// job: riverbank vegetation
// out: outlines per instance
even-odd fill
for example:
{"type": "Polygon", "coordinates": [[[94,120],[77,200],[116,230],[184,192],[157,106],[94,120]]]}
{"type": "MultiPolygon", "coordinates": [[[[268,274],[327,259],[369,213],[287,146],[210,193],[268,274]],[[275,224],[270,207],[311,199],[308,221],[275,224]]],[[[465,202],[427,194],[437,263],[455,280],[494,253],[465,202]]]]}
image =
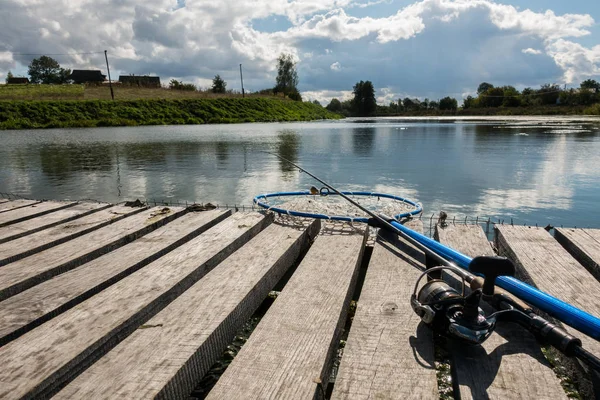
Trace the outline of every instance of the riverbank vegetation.
{"type": "Polygon", "coordinates": [[[346,116],[425,116],[448,115],[560,115],[581,114],[600,115],[600,83],[594,80],[589,79],[582,82],[579,88],[561,89],[558,85],[543,84],[539,89],[525,88],[522,92],[511,86],[496,87],[488,82],[481,83],[477,90],[477,98],[470,95],[464,98],[461,105],[455,98],[447,97],[437,100],[410,98],[399,99],[386,105],[377,105],[375,99],[375,91],[370,81],[357,83],[354,87],[353,98],[342,102],[335,98],[325,107],[330,111],[339,113],[346,116]],[[369,88],[368,93],[363,90],[364,86],[369,88]]]}
{"type": "Polygon", "coordinates": [[[277,99],[251,98],[242,99],[229,98],[209,99],[161,100],[106,101],[0,101],[0,129],[19,129],[42,128],[115,126],[165,125],[258,122],[303,121],[342,118],[339,114],[331,113],[323,107],[311,103],[277,99]]]}

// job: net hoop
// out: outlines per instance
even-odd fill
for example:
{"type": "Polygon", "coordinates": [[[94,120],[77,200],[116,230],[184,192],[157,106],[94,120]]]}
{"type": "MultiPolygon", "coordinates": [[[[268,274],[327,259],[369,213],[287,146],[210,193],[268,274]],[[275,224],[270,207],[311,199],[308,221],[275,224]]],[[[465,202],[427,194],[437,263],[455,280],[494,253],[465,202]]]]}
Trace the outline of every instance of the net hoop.
{"type": "MultiPolygon", "coordinates": [[[[304,212],[285,209],[270,205],[264,201],[273,197],[311,196],[315,197],[320,196],[339,196],[337,193],[326,191],[324,193],[323,188],[319,194],[314,194],[309,191],[280,192],[261,194],[254,197],[253,202],[257,205],[268,210],[281,214],[299,217],[322,219],[337,221],[355,222],[368,223],[370,218],[364,217],[332,216],[324,214],[304,212]]],[[[343,191],[342,194],[349,196],[359,196],[385,198],[402,202],[416,208],[410,211],[395,215],[394,218],[398,220],[419,214],[423,211],[421,205],[409,199],[385,193],[358,191],[360,192],[343,191]]]]}

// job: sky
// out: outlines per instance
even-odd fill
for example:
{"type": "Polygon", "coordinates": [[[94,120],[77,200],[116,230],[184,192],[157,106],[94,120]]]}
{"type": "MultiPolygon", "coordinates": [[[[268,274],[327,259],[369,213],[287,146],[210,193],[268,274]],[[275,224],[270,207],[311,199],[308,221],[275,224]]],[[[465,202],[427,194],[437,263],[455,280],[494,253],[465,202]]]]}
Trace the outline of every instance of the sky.
{"type": "Polygon", "coordinates": [[[282,53],[291,53],[297,61],[299,88],[305,100],[318,100],[324,105],[334,98],[349,99],[355,82],[368,79],[374,83],[378,102],[384,104],[406,97],[437,99],[448,96],[460,99],[475,92],[479,83],[486,81],[496,85],[512,85],[520,89],[550,83],[576,87],[584,79],[600,79],[600,0],[506,0],[499,2],[487,0],[91,0],[1,0],[0,8],[0,80],[10,70],[16,75],[26,75],[28,65],[37,54],[51,54],[65,68],[106,70],[103,50],[107,50],[114,80],[120,74],[159,75],[164,84],[174,78],[209,88],[214,75],[219,74],[228,82],[228,88],[240,91],[239,64],[243,65],[245,90],[256,91],[274,86],[277,56],[282,53]]]}

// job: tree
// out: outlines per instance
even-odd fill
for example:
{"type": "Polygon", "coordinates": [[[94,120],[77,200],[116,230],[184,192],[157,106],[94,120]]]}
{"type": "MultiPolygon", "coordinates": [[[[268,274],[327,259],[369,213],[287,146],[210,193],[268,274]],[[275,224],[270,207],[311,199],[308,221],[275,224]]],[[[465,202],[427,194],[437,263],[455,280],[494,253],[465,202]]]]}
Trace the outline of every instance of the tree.
{"type": "Polygon", "coordinates": [[[225,93],[227,84],[220,76],[218,73],[214,78],[213,81],[212,89],[211,89],[213,93],[225,93]]]}
{"type": "Polygon", "coordinates": [[[298,92],[297,88],[298,82],[298,75],[296,69],[296,64],[291,54],[286,54],[282,53],[277,60],[277,67],[278,73],[276,80],[275,92],[281,92],[287,95],[294,92],[298,92]]]}
{"type": "Polygon", "coordinates": [[[341,112],[342,110],[342,104],[337,98],[333,98],[330,102],[326,107],[326,109],[332,112],[341,112]]]}
{"type": "Polygon", "coordinates": [[[322,107],[321,103],[317,100],[316,99],[312,101],[312,103],[318,106],[322,107]]]}
{"type": "Polygon", "coordinates": [[[195,85],[191,83],[184,83],[175,79],[171,79],[169,83],[169,89],[175,90],[190,91],[196,91],[197,89],[195,85]]]}
{"type": "Polygon", "coordinates": [[[442,110],[455,110],[458,108],[458,104],[456,99],[449,97],[445,97],[439,101],[439,109],[442,110]]]}
{"type": "Polygon", "coordinates": [[[501,88],[492,88],[487,90],[479,95],[479,104],[483,107],[499,107],[503,104],[504,98],[504,90],[501,88]]]}
{"type": "Polygon", "coordinates": [[[519,107],[521,104],[520,98],[520,94],[518,90],[512,86],[505,86],[501,89],[503,89],[503,94],[504,98],[503,101],[502,106],[507,107],[519,107]]]}
{"type": "Polygon", "coordinates": [[[10,70],[9,70],[6,77],[5,82],[8,83],[9,81],[10,78],[11,80],[14,76],[10,70]]]}
{"type": "Polygon", "coordinates": [[[475,98],[474,98],[470,95],[467,96],[467,97],[463,99],[463,103],[462,108],[465,109],[469,109],[474,108],[475,104],[475,98]]]}
{"type": "Polygon", "coordinates": [[[61,68],[58,62],[50,57],[46,56],[42,56],[37,59],[33,59],[28,68],[28,73],[30,76],[30,80],[32,83],[53,84],[57,84],[66,83],[71,72],[69,69],[61,68]]]}
{"type": "Polygon", "coordinates": [[[372,82],[368,81],[362,81],[362,80],[353,86],[353,91],[354,97],[352,100],[352,111],[355,116],[369,116],[374,115],[377,106],[375,96],[375,91],[372,82]]]}
{"type": "Polygon", "coordinates": [[[597,81],[592,79],[588,79],[582,82],[581,81],[580,88],[582,89],[586,89],[591,90],[589,89],[596,91],[600,91],[600,83],[597,81]]]}
{"type": "Polygon", "coordinates": [[[494,85],[491,84],[486,82],[484,82],[480,84],[477,90],[477,93],[480,95],[484,93],[489,90],[494,88],[494,85]]]}
{"type": "Polygon", "coordinates": [[[415,103],[411,99],[407,97],[402,102],[406,111],[410,111],[414,109],[415,107],[415,103]]]}
{"type": "Polygon", "coordinates": [[[559,97],[560,89],[559,85],[551,84],[545,84],[537,91],[540,95],[541,100],[543,105],[552,105],[556,104],[559,97]]]}

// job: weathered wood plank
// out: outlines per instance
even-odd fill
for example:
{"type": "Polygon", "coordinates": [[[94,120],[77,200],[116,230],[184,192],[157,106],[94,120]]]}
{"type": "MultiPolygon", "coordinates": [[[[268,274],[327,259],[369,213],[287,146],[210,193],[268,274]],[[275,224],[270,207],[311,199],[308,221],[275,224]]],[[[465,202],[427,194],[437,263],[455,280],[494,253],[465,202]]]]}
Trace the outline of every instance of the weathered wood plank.
{"type": "Polygon", "coordinates": [[[63,202],[45,201],[43,202],[23,207],[7,213],[0,213],[0,227],[4,227],[13,224],[30,219],[41,216],[70,207],[75,206],[78,202],[63,202]]]}
{"type": "Polygon", "coordinates": [[[367,235],[347,234],[319,235],[299,266],[276,300],[243,347],[209,394],[206,399],[253,399],[257,398],[312,399],[320,390],[317,382],[328,382],[333,353],[337,347],[339,335],[344,324],[362,256],[367,235]]]}
{"type": "Polygon", "coordinates": [[[0,203],[0,213],[3,213],[13,211],[22,207],[24,207],[29,206],[33,204],[40,203],[40,201],[36,200],[30,200],[20,199],[18,200],[13,200],[2,203],[0,203]]]}
{"type": "MultiPolygon", "coordinates": [[[[168,222],[182,215],[187,211],[183,208],[174,208],[157,207],[149,210],[143,211],[83,236],[78,237],[68,242],[7,265],[0,267],[0,301],[12,296],[53,277],[75,268],[104,254],[128,243],[150,232],[168,222]]],[[[8,244],[18,242],[19,240],[6,243],[8,244]]]]}
{"type": "Polygon", "coordinates": [[[189,213],[122,247],[70,271],[42,283],[3,301],[0,305],[0,347],[44,322],[69,309],[135,271],[164,255],[225,219],[231,214],[221,209],[197,213],[189,213]]]}
{"type": "MultiPolygon", "coordinates": [[[[567,397],[558,379],[545,358],[534,336],[518,325],[501,321],[494,332],[481,347],[464,346],[451,348],[453,373],[458,384],[461,399],[495,398],[500,399],[559,399],[567,397]]],[[[442,228],[438,225],[436,229],[436,240],[457,250],[462,253],[471,257],[482,256],[491,256],[495,254],[482,228],[477,225],[451,225],[442,228]]],[[[492,308],[483,306],[487,313],[492,308]]]]}
{"type": "Polygon", "coordinates": [[[134,273],[73,308],[0,348],[0,397],[47,397],[53,394],[163,308],[260,231],[270,220],[257,213],[237,213],[194,239],[134,273]]]}
{"type": "Polygon", "coordinates": [[[3,203],[10,201],[8,199],[0,198],[0,204],[3,203]]]}
{"type": "Polygon", "coordinates": [[[84,398],[105,399],[120,398],[187,398],[198,378],[204,375],[217,360],[242,325],[253,313],[307,245],[310,238],[315,236],[320,224],[316,219],[307,231],[274,223],[223,262],[144,325],[152,329],[138,329],[126,339],[72,382],[54,398],[59,399],[84,398]]]}
{"type": "Polygon", "coordinates": [[[600,229],[583,229],[561,228],[555,228],[555,237],[558,242],[598,280],[600,280],[600,229]]]}
{"type": "MultiPolygon", "coordinates": [[[[495,242],[499,252],[513,260],[517,266],[519,278],[532,284],[540,289],[593,315],[600,315],[600,296],[589,294],[600,293],[600,283],[580,264],[544,229],[540,228],[517,226],[497,226],[495,230],[496,235],[495,242]]],[[[582,340],[584,348],[596,355],[600,354],[600,343],[570,327],[565,325],[565,329],[582,340]]]]}
{"type": "Polygon", "coordinates": [[[104,203],[99,203],[81,202],[71,207],[53,212],[52,213],[30,219],[1,228],[0,229],[0,243],[4,243],[46,229],[53,227],[57,225],[66,223],[104,209],[111,207],[112,205],[104,203]]]}
{"type": "MultiPolygon", "coordinates": [[[[425,268],[423,264],[408,256],[405,250],[408,246],[396,236],[380,232],[375,244],[346,344],[334,388],[332,399],[439,399],[434,361],[434,349],[432,333],[422,323],[409,304],[415,281],[425,268]]],[[[411,230],[423,231],[421,221],[411,222],[411,230]]]]}
{"type": "Polygon", "coordinates": [[[10,242],[0,244],[0,267],[42,251],[66,242],[74,238],[78,237],[115,222],[119,220],[144,210],[143,208],[134,208],[122,206],[115,206],[87,216],[67,224],[62,224],[10,242]]]}

